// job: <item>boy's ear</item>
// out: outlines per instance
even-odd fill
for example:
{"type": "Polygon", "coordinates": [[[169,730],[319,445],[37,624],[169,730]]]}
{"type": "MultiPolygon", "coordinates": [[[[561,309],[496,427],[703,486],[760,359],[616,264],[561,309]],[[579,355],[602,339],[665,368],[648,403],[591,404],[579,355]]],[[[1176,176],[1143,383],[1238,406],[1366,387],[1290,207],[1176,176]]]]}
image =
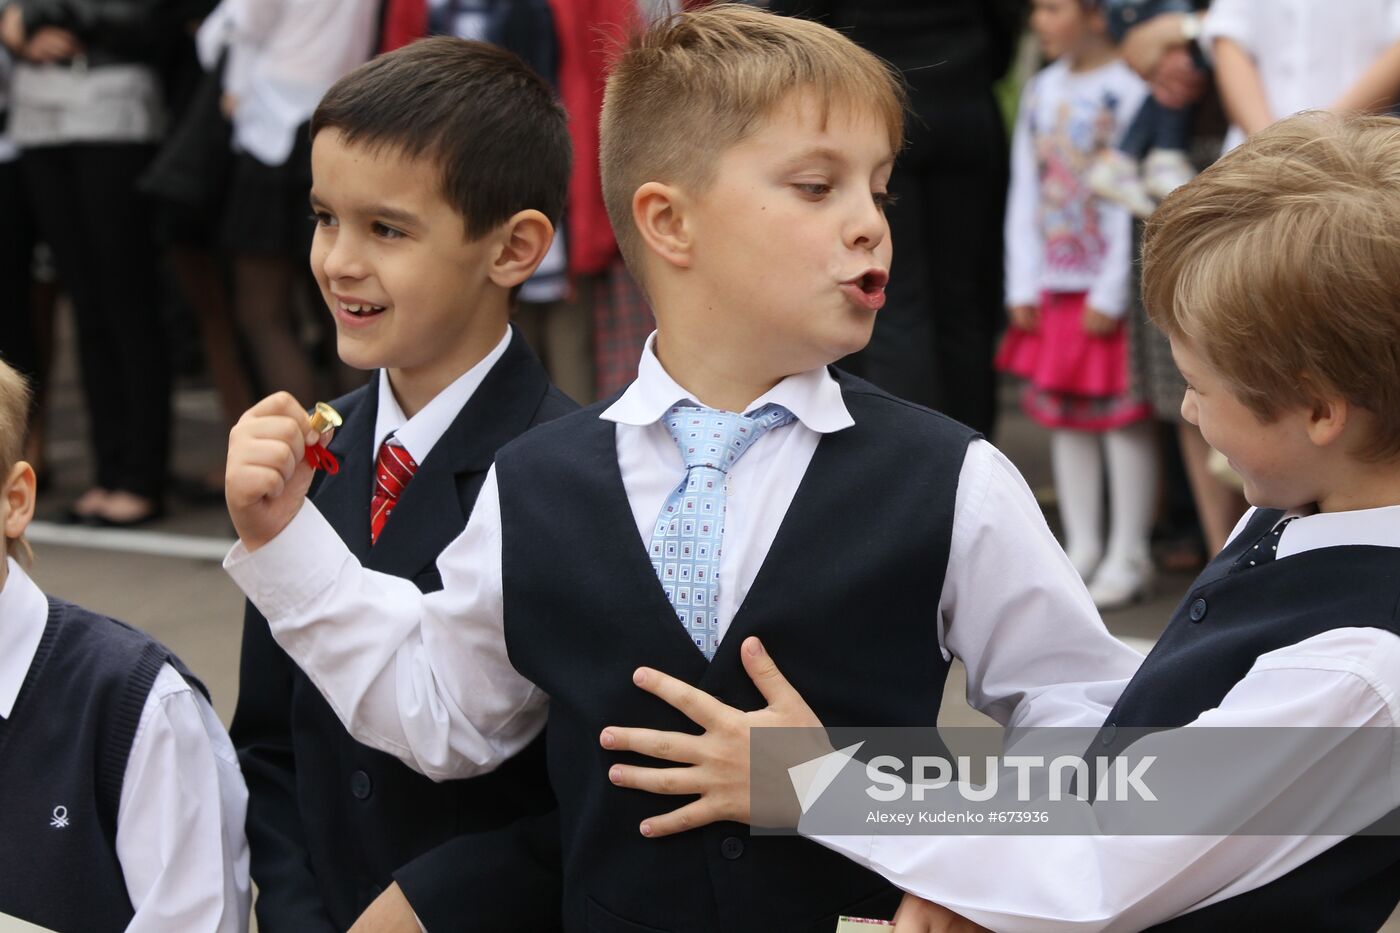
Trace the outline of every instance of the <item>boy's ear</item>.
{"type": "Polygon", "coordinates": [[[1347,425],[1350,413],[1348,402],[1344,398],[1329,395],[1319,397],[1312,402],[1307,424],[1307,429],[1311,442],[1318,447],[1329,446],[1341,437],[1347,425]]]}
{"type": "Polygon", "coordinates": [[[686,202],[681,191],[675,187],[657,182],[648,182],[637,189],[632,200],[633,219],[644,241],[651,251],[670,264],[679,268],[689,268],[692,258],[692,244],[685,207],[686,202]]]}
{"type": "Polygon", "coordinates": [[[3,515],[3,534],[8,541],[18,538],[25,532],[33,517],[35,507],[37,482],[34,470],[27,462],[21,461],[16,463],[4,479],[3,498],[5,507],[3,515]]]}
{"type": "Polygon", "coordinates": [[[495,284],[505,288],[513,288],[529,279],[548,251],[554,235],[554,227],[547,217],[539,210],[529,209],[515,214],[502,225],[498,251],[491,264],[490,277],[495,284]]]}

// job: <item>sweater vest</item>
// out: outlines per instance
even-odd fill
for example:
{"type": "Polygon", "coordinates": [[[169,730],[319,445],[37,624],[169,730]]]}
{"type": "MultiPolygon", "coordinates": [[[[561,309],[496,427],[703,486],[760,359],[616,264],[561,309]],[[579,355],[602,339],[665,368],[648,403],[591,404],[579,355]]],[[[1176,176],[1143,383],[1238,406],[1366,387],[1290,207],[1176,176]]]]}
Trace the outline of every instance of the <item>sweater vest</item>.
{"type": "MultiPolygon", "coordinates": [[[[1284,516],[1277,510],[1259,510],[1230,544],[1205,569],[1175,611],[1163,635],[1119,699],[1099,736],[1108,756],[1122,750],[1117,729],[1180,728],[1216,706],[1249,671],[1259,656],[1341,627],[1375,627],[1400,634],[1400,549],[1373,546],[1341,546],[1309,550],[1250,568],[1244,555],[1284,516]]],[[[1307,930],[1358,933],[1379,929],[1400,899],[1400,837],[1355,835],[1267,885],[1186,914],[1153,928],[1165,931],[1307,930]]]]}
{"type": "Polygon", "coordinates": [[[138,630],[51,597],[48,621],[10,717],[0,721],[0,865],[0,911],[62,933],[99,933],[124,930],[134,914],[116,852],[117,816],[131,746],[149,693],[162,666],[169,662],[199,690],[205,690],[166,648],[138,630]]]}
{"type": "Polygon", "coordinates": [[[632,672],[642,664],[667,672],[743,711],[767,705],[744,671],[737,651],[745,637],[756,634],[826,726],[935,727],[947,669],[937,638],[937,610],[947,563],[959,474],[974,431],[837,372],[855,426],[823,436],[750,590],[712,660],[707,663],[676,619],[638,533],[617,461],[615,425],[598,417],[605,403],[542,426],[502,450],[496,462],[501,506],[505,637],[512,665],[551,696],[547,735],[550,774],[561,809],[565,876],[564,919],[567,930],[595,933],[696,933],[700,931],[830,933],[839,914],[891,917],[901,894],[879,876],[803,838],[753,834],[737,823],[719,823],[666,838],[646,839],[637,830],[643,819],[680,807],[691,798],[658,796],[611,785],[606,776],[613,762],[657,766],[653,759],[604,751],[597,738],[608,724],[697,733],[685,716],[633,685],[632,672]]]}

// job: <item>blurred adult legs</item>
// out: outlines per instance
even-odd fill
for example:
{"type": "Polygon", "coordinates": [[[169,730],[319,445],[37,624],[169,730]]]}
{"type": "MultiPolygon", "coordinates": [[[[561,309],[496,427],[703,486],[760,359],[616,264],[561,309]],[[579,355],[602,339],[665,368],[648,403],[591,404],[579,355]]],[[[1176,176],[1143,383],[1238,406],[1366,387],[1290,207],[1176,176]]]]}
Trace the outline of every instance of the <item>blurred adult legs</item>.
{"type": "Polygon", "coordinates": [[[155,509],[163,493],[170,438],[170,371],[157,291],[156,255],[134,182],[152,156],[151,146],[134,144],[75,145],[26,149],[22,160],[42,238],[51,246],[59,274],[73,302],[81,377],[89,416],[89,432],[95,459],[94,487],[138,497],[155,509]]]}
{"type": "Polygon", "coordinates": [[[195,310],[198,320],[203,356],[219,401],[224,423],[230,428],[255,401],[251,387],[239,357],[239,343],[224,277],[217,255],[212,250],[192,245],[171,246],[168,255],[171,269],[187,304],[195,310]]]}
{"type": "Polygon", "coordinates": [[[289,258],[276,254],[239,253],[234,260],[235,297],[234,301],[237,321],[247,339],[256,364],[263,392],[286,390],[307,407],[315,401],[315,377],[311,359],[299,336],[293,293],[300,267],[289,258]]]}

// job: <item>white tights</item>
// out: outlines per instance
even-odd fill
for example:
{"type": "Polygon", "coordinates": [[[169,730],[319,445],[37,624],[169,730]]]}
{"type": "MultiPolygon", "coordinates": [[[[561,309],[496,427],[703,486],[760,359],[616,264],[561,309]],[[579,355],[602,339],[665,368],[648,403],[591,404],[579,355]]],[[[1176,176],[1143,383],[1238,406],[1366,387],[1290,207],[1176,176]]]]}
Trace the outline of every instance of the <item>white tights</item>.
{"type": "Polygon", "coordinates": [[[1153,422],[1143,421],[1104,433],[1063,429],[1053,430],[1051,438],[1052,467],[1067,552],[1076,569],[1087,579],[1100,565],[1117,570],[1147,561],[1151,526],[1156,504],[1158,463],[1153,422]],[[1105,458],[1109,484],[1110,521],[1107,548],[1105,553],[1103,523],[1103,478],[1105,458]]]}

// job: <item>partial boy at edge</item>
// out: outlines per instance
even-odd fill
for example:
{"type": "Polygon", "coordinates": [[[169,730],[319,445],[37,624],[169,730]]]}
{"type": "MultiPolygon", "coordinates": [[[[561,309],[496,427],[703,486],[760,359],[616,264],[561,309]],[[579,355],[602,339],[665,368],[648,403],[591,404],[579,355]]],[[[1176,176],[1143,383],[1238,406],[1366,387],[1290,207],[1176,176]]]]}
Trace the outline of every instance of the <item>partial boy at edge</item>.
{"type": "Polygon", "coordinates": [[[29,410],[29,389],[16,371],[0,360],[0,673],[0,840],[0,912],[60,933],[164,933],[171,930],[238,933],[247,929],[250,897],[247,848],[243,828],[247,796],[235,752],[200,683],[167,648],[139,630],[43,593],[25,570],[32,558],[24,533],[34,515],[36,479],[32,466],[21,459],[29,410]]]}

